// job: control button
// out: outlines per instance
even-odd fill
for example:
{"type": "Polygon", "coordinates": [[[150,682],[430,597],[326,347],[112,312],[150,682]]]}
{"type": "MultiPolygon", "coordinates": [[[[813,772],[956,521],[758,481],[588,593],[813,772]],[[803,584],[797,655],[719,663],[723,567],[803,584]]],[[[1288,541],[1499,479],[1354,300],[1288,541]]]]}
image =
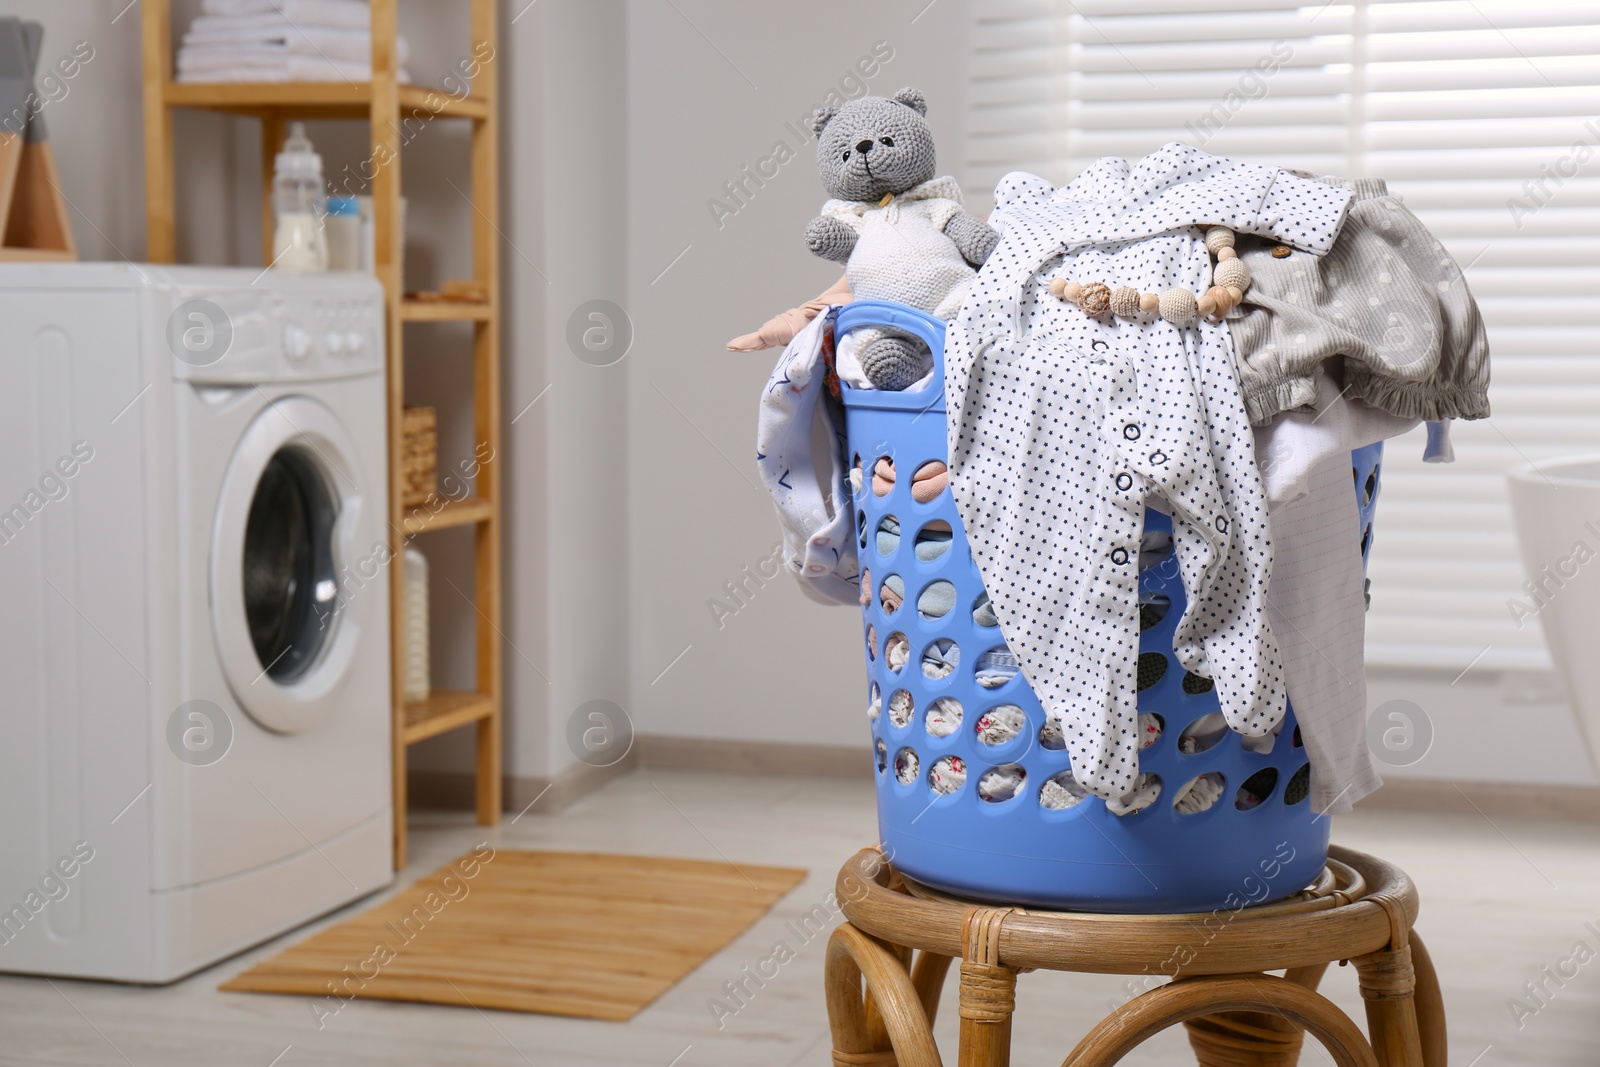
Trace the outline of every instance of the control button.
{"type": "Polygon", "coordinates": [[[324,343],[329,354],[337,356],[343,352],[345,347],[345,335],[337,331],[331,331],[324,335],[324,343]]]}
{"type": "Polygon", "coordinates": [[[283,334],[283,342],[285,354],[292,362],[301,362],[310,354],[313,342],[312,335],[301,326],[292,323],[285,326],[283,334]]]}
{"type": "Polygon", "coordinates": [[[357,354],[363,351],[366,346],[366,340],[362,333],[353,330],[347,332],[344,336],[345,349],[352,354],[357,354]]]}

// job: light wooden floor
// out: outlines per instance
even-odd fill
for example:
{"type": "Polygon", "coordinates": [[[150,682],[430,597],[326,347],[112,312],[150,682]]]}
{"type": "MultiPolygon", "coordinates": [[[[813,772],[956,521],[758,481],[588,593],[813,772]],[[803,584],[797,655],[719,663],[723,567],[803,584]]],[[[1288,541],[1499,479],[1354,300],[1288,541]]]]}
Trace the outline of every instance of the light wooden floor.
{"type": "MultiPolygon", "coordinates": [[[[810,867],[813,874],[750,931],[627,1024],[383,1002],[352,1002],[319,1031],[307,1002],[298,998],[217,992],[216,984],[281,945],[276,941],[170,987],[149,990],[104,984],[0,977],[0,1063],[137,1067],[475,1064],[484,1067],[827,1067],[829,1056],[821,986],[823,937],[806,942],[795,933],[800,917],[823,904],[841,859],[874,836],[875,818],[868,786],[807,779],[774,780],[648,771],[620,780],[557,817],[531,812],[493,832],[494,842],[510,847],[607,850],[810,867]],[[719,1028],[707,1003],[747,966],[754,970],[782,940],[796,955],[719,1028]]],[[[1410,871],[1422,887],[1424,931],[1441,973],[1450,1016],[1452,1067],[1595,1067],[1600,1055],[1600,955],[1552,990],[1546,1007],[1517,1027],[1507,1003],[1546,967],[1556,969],[1582,940],[1599,955],[1600,904],[1600,826],[1472,816],[1371,814],[1340,817],[1334,838],[1393,860],[1410,871]]],[[[1119,978],[1031,973],[1021,978],[1014,1063],[1056,1065],[1119,990],[1119,978]]],[[[424,814],[415,825],[411,866],[402,883],[466,850],[482,833],[464,817],[424,814]]],[[[1193,1064],[1181,1034],[1166,1034],[1130,1063],[1193,1064]]],[[[1360,1011],[1352,973],[1335,968],[1325,987],[1346,1010],[1360,1011]]],[[[953,1011],[938,1030],[941,1046],[953,1061],[953,1011]]],[[[1332,1062],[1314,1045],[1301,1060],[1309,1066],[1332,1062]]]]}

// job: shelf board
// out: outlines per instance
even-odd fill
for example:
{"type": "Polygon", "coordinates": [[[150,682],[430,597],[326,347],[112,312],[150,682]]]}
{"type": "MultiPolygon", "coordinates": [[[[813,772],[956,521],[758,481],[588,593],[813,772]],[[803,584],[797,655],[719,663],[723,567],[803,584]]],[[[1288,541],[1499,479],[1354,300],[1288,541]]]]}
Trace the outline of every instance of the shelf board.
{"type": "Polygon", "coordinates": [[[76,261],[77,257],[73,252],[55,249],[8,247],[0,248],[0,262],[67,262],[76,261]]]}
{"type": "Polygon", "coordinates": [[[464,691],[434,690],[426,701],[407,701],[404,706],[403,740],[408,745],[486,718],[494,712],[495,704],[492,694],[464,691]]]}
{"type": "MultiPolygon", "coordinates": [[[[275,111],[311,117],[340,118],[368,118],[372,95],[371,82],[194,83],[190,82],[167,82],[163,93],[168,106],[247,114],[275,111]]],[[[457,97],[438,89],[415,85],[397,86],[399,112],[408,115],[415,113],[481,120],[488,116],[488,104],[479,97],[457,97]]]]}
{"type": "Polygon", "coordinates": [[[488,321],[493,314],[492,305],[488,302],[404,300],[401,304],[400,313],[402,320],[439,322],[448,321],[488,321]]]}
{"type": "Polygon", "coordinates": [[[474,497],[455,499],[434,498],[443,505],[436,510],[428,503],[407,508],[403,520],[404,531],[409,535],[479,523],[492,519],[495,515],[493,501],[474,497]]]}

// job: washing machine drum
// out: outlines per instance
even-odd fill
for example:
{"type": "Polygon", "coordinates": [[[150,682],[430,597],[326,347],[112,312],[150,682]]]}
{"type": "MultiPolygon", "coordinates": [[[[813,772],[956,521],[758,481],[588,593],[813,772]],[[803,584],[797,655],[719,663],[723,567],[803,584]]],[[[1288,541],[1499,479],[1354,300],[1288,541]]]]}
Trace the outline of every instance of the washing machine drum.
{"type": "Polygon", "coordinates": [[[212,625],[225,674],[238,703],[262,726],[285,733],[308,729],[335,712],[356,642],[365,630],[372,631],[370,603],[381,598],[360,595],[375,582],[386,581],[387,546],[363,508],[362,477],[348,435],[329,409],[304,396],[277,401],[258,414],[239,440],[225,476],[214,523],[211,565],[212,625]],[[373,550],[362,556],[363,543],[373,550]]]}
{"type": "Polygon", "coordinates": [[[331,536],[338,508],[313,454],[301,445],[286,445],[275,453],[260,476],[247,519],[242,558],[244,606],[251,642],[265,675],[279,683],[290,683],[310,670],[328,641],[337,603],[331,536]]]}

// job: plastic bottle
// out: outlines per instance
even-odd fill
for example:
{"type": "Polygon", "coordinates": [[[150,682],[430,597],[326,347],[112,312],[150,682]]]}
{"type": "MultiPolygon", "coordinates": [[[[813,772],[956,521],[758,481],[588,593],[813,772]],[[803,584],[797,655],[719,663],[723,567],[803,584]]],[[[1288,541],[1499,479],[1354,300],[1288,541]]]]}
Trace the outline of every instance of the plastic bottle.
{"type": "Polygon", "coordinates": [[[405,700],[415,702],[426,701],[431,694],[428,577],[428,563],[425,556],[413,546],[407,546],[404,551],[402,626],[403,686],[405,700]]]}
{"type": "Polygon", "coordinates": [[[295,121],[275,161],[273,204],[275,215],[273,265],[278,269],[294,271],[319,271],[328,269],[328,252],[323,222],[326,211],[322,161],[306,135],[303,123],[295,121]]]}
{"type": "Polygon", "coordinates": [[[362,269],[362,224],[359,215],[359,204],[356,197],[334,196],[327,199],[326,237],[328,250],[328,270],[354,271],[362,269]]]}

